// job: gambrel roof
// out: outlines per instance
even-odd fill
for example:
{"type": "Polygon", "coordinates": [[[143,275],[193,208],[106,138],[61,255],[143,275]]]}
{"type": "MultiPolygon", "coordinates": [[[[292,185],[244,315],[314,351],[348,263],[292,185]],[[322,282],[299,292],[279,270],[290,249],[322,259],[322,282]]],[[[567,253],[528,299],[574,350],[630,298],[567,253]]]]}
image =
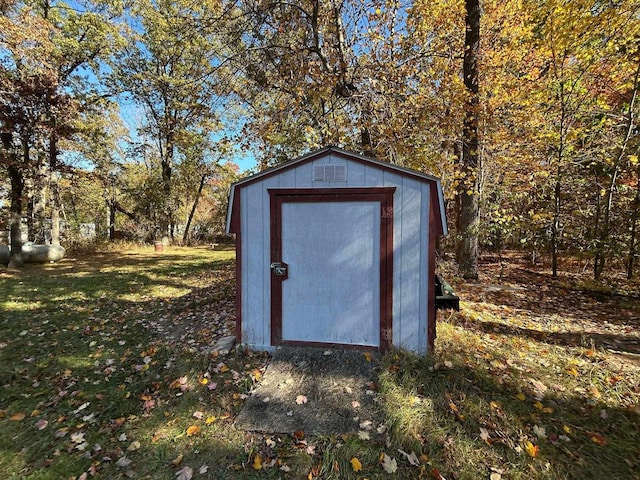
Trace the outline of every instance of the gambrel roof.
{"type": "Polygon", "coordinates": [[[408,177],[432,185],[432,193],[431,197],[434,213],[435,220],[433,234],[440,235],[446,235],[448,231],[447,227],[442,186],[439,178],[410,169],[391,164],[331,146],[316,151],[250,176],[232,184],[230,188],[226,227],[227,233],[240,233],[239,210],[239,191],[246,186],[269,177],[281,174],[291,169],[324,157],[331,155],[339,157],[385,171],[391,172],[404,177],[408,177]]]}

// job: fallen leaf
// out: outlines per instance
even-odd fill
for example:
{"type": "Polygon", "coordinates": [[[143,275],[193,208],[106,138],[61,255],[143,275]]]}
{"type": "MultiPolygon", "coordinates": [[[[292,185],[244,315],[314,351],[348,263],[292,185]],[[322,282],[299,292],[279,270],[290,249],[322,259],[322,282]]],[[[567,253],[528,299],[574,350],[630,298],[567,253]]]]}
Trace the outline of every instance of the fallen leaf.
{"type": "Polygon", "coordinates": [[[21,413],[16,413],[14,414],[10,417],[9,418],[10,421],[22,421],[26,416],[24,413],[20,412],[21,413]]]}
{"type": "Polygon", "coordinates": [[[434,467],[431,471],[431,477],[435,480],[446,480],[442,475],[438,469],[434,467]]]}
{"type": "Polygon", "coordinates": [[[259,454],[254,457],[253,465],[252,463],[252,465],[253,469],[258,470],[262,469],[262,460],[260,455],[259,454]]]}
{"type": "Polygon", "coordinates": [[[180,465],[183,460],[184,456],[183,454],[179,454],[176,458],[171,461],[171,464],[175,466],[176,466],[180,465]]]}
{"type": "Polygon", "coordinates": [[[537,457],[539,452],[539,448],[537,445],[533,445],[531,442],[527,441],[525,444],[525,449],[528,454],[533,458],[537,457]]]}
{"type": "Polygon", "coordinates": [[[501,480],[501,474],[500,474],[496,472],[492,472],[490,475],[490,480],[501,480]]]}
{"type": "Polygon", "coordinates": [[[545,428],[537,425],[534,425],[533,430],[534,434],[539,438],[541,438],[543,439],[547,437],[545,428]]]}
{"type": "Polygon", "coordinates": [[[397,470],[397,462],[394,458],[390,457],[385,453],[383,453],[382,456],[382,468],[388,473],[395,473],[397,470]]]}
{"type": "Polygon", "coordinates": [[[118,467],[125,468],[129,466],[132,462],[133,461],[129,459],[125,456],[122,456],[116,463],[116,464],[118,467]]]}
{"type": "Polygon", "coordinates": [[[360,430],[358,433],[358,437],[362,440],[370,440],[370,436],[369,432],[360,430]]]}
{"type": "Polygon", "coordinates": [[[599,445],[605,445],[608,443],[606,438],[602,435],[598,433],[594,432],[586,432],[589,437],[592,441],[593,442],[599,445]]]}
{"type": "Polygon", "coordinates": [[[139,449],[140,449],[141,445],[139,441],[135,440],[137,441],[133,441],[128,447],[127,450],[130,451],[135,451],[139,449]]]}
{"type": "Polygon", "coordinates": [[[204,413],[200,411],[197,411],[193,413],[192,417],[200,420],[204,417],[204,413]]]}
{"type": "Polygon", "coordinates": [[[200,427],[196,425],[192,425],[187,428],[186,433],[188,437],[194,436],[200,433],[200,427]]]}
{"type": "Polygon", "coordinates": [[[38,430],[42,430],[46,428],[48,425],[48,421],[44,419],[40,419],[35,425],[38,430]]]}
{"type": "Polygon", "coordinates": [[[522,401],[525,401],[526,397],[523,393],[519,393],[515,396],[518,400],[522,401]]]}
{"type": "Polygon", "coordinates": [[[186,466],[179,470],[175,473],[176,479],[177,480],[191,480],[193,476],[193,472],[192,468],[186,466]]]}
{"type": "Polygon", "coordinates": [[[308,400],[306,396],[302,395],[298,395],[296,399],[296,403],[299,405],[306,404],[308,400]]]}
{"type": "Polygon", "coordinates": [[[411,465],[415,466],[419,466],[420,462],[417,456],[413,451],[409,454],[398,448],[398,452],[404,456],[411,465]]]}
{"type": "Polygon", "coordinates": [[[203,464],[198,470],[199,474],[204,474],[208,472],[208,468],[209,468],[207,464],[203,464]]]}
{"type": "Polygon", "coordinates": [[[305,434],[304,430],[298,430],[294,432],[293,431],[293,436],[296,440],[300,440],[304,439],[305,435],[305,434]]]}
{"type": "Polygon", "coordinates": [[[370,352],[364,352],[364,356],[366,361],[369,362],[373,361],[372,360],[372,356],[370,352]]]}
{"type": "Polygon", "coordinates": [[[210,416],[205,420],[205,424],[209,425],[214,423],[216,421],[216,417],[214,416],[210,416]]]}
{"type": "Polygon", "coordinates": [[[360,461],[355,457],[353,457],[350,461],[354,472],[358,472],[362,470],[362,465],[360,461]]]}
{"type": "Polygon", "coordinates": [[[368,431],[373,429],[373,423],[371,420],[367,420],[362,422],[359,424],[360,429],[368,431]]]}

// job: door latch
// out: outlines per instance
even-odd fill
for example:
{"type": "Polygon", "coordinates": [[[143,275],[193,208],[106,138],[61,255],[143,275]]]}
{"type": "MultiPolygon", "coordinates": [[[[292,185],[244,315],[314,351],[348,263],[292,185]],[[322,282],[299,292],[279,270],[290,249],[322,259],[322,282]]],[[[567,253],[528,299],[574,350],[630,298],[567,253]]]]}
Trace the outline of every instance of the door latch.
{"type": "Polygon", "coordinates": [[[286,278],[288,273],[288,266],[286,263],[282,262],[272,262],[270,266],[270,268],[272,272],[275,276],[284,277],[286,278]]]}

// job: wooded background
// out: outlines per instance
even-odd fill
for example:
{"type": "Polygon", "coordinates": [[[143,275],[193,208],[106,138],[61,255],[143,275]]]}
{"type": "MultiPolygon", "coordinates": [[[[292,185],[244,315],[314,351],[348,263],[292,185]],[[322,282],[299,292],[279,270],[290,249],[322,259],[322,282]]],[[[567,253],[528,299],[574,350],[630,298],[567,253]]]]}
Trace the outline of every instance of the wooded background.
{"type": "Polygon", "coordinates": [[[260,170],[329,144],[442,177],[452,232],[444,247],[458,252],[463,275],[477,277],[476,238],[481,250],[523,249],[533,257],[546,257],[556,275],[561,255],[581,256],[599,279],[604,272],[634,274],[640,209],[638,105],[636,101],[640,74],[640,0],[458,0],[372,1],[338,0],[178,0],[24,1],[0,0],[0,161],[0,230],[26,225],[29,241],[73,244],[81,242],[88,225],[95,225],[97,237],[151,240],[165,235],[188,244],[191,236],[209,240],[222,232],[227,186],[240,174],[234,160],[243,156],[254,157],[260,170]]]}

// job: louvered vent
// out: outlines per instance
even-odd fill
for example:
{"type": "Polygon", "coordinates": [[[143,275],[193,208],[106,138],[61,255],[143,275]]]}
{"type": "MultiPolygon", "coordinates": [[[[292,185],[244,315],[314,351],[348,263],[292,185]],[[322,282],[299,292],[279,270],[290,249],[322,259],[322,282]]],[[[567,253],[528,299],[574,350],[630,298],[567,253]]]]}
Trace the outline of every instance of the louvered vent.
{"type": "Polygon", "coordinates": [[[324,166],[314,166],[313,175],[313,181],[336,182],[346,182],[346,166],[322,165],[324,166]]]}

